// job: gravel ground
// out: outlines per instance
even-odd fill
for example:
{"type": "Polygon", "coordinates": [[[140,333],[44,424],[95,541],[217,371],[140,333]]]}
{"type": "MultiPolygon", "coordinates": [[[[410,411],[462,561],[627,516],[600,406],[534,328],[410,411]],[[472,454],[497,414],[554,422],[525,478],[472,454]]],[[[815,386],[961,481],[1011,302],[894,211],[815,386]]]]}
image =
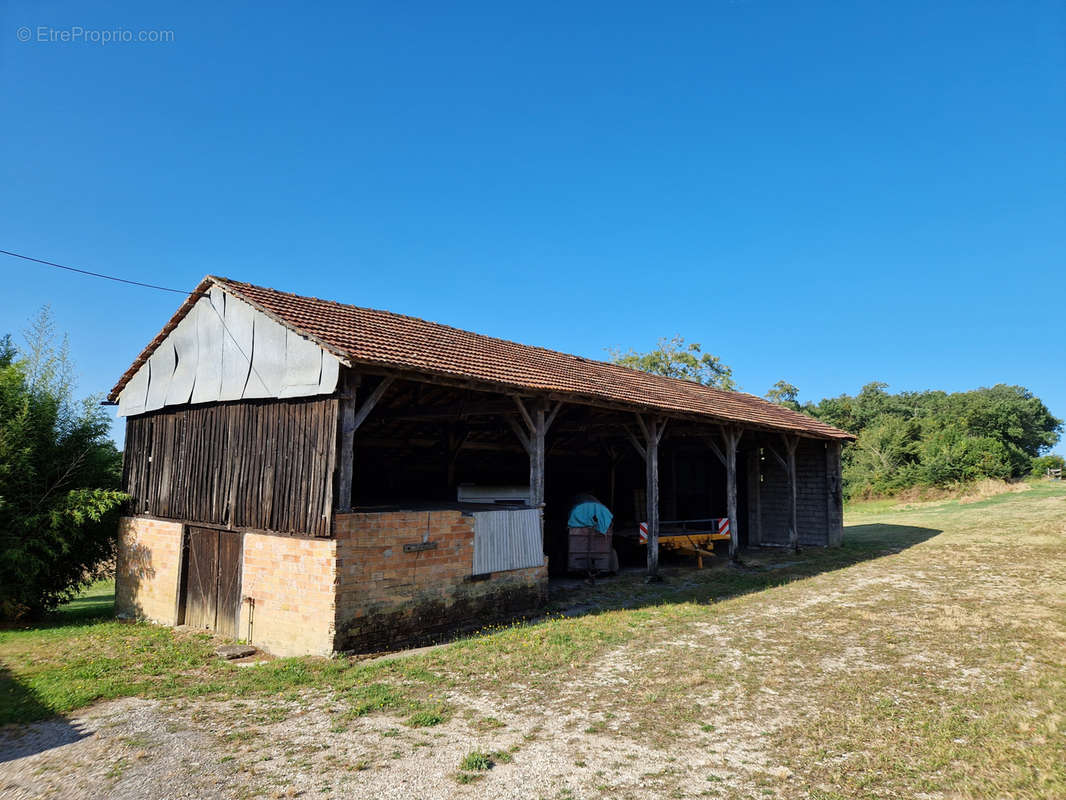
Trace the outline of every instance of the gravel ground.
{"type": "MultiPolygon", "coordinates": [[[[55,719],[0,731],[0,798],[19,800],[42,798],[122,798],[126,800],[176,800],[185,798],[318,797],[371,798],[546,798],[699,796],[713,780],[728,785],[747,769],[765,768],[763,755],[750,745],[758,740],[743,720],[720,720],[712,740],[699,730],[677,732],[693,745],[672,756],[625,735],[630,723],[625,712],[606,715],[580,708],[587,688],[579,683],[564,690],[550,708],[524,704],[519,683],[504,706],[486,696],[452,695],[446,699],[457,712],[442,725],[414,729],[386,713],[347,719],[337,713],[329,693],[307,691],[294,701],[271,698],[223,702],[195,699],[171,703],[131,698],[99,704],[65,720],[55,719]],[[461,774],[459,764],[474,749],[491,754],[495,764],[489,771],[461,774]],[[730,749],[728,760],[717,755],[725,736],[745,744],[730,749]]],[[[609,654],[592,674],[624,691],[627,655],[622,649],[609,654]]]]}

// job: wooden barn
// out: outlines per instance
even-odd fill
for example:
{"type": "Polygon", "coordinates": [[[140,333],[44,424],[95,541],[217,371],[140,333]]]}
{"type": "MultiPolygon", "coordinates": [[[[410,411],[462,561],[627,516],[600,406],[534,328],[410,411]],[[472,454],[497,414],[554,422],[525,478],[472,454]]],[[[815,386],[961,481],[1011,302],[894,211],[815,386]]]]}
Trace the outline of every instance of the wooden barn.
{"type": "Polygon", "coordinates": [[[840,445],[851,435],[752,395],[725,391],[452,328],[405,316],[289,294],[222,278],[206,277],[124,375],[107,398],[126,419],[124,482],[132,500],[121,522],[117,595],[120,613],[216,630],[281,655],[383,649],[527,611],[545,602],[550,574],[567,566],[567,514],[575,494],[593,494],[614,512],[614,535],[624,562],[638,560],[657,576],[661,539],[702,560],[718,539],[722,558],[753,546],[828,546],[841,540],[840,445]]]}

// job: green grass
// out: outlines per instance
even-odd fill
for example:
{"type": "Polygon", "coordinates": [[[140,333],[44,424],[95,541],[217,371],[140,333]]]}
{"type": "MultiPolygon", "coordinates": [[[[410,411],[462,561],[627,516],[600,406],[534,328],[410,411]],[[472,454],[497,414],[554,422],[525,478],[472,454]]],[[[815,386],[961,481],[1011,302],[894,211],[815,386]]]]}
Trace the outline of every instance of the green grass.
{"type": "MultiPolygon", "coordinates": [[[[674,754],[679,741],[697,749],[728,747],[731,736],[768,753],[773,765],[794,775],[786,781],[767,772],[744,791],[727,781],[714,783],[722,798],[769,792],[783,798],[916,796],[1055,798],[1066,796],[1066,504],[1066,487],[1039,482],[1027,490],[969,502],[948,500],[904,506],[879,504],[848,509],[844,547],[831,550],[763,551],[748,556],[748,568],[668,569],[666,584],[645,584],[638,574],[555,595],[550,617],[533,623],[499,626],[421,655],[366,664],[353,659],[284,659],[245,669],[215,658],[209,637],[109,619],[107,586],[95,589],[33,629],[0,631],[0,722],[23,722],[72,711],[99,700],[123,696],[245,698],[253,710],[259,698],[299,698],[302,693],[328,693],[337,719],[384,713],[414,728],[444,725],[456,715],[442,697],[492,697],[501,715],[519,713],[532,725],[568,708],[559,688],[582,681],[582,702],[593,737],[620,736],[674,754]],[[623,689],[593,681],[606,657],[624,657],[628,674],[641,676],[623,689]],[[626,725],[601,723],[625,711],[626,725]],[[750,731],[736,733],[737,720],[750,721],[750,731]],[[568,610],[577,602],[585,610],[573,617],[568,610]]],[[[489,770],[461,765],[455,781],[474,781],[489,770]]],[[[673,792],[684,771],[656,777],[673,792]]],[[[499,721],[470,717],[478,730],[493,730],[499,721]]],[[[485,750],[467,754],[503,764],[497,753],[485,750]]]]}
{"type": "Polygon", "coordinates": [[[460,763],[459,769],[466,771],[485,771],[490,769],[494,766],[494,762],[488,753],[476,750],[467,754],[460,763]]]}

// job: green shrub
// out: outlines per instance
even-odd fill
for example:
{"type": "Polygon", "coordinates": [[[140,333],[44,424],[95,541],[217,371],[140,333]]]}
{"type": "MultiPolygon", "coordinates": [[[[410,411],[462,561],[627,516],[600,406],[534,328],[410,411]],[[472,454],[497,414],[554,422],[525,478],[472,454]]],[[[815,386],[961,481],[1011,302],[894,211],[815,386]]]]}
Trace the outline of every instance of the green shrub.
{"type": "Polygon", "coordinates": [[[489,753],[476,750],[468,753],[460,763],[460,770],[471,772],[490,770],[495,764],[489,753]]]}
{"type": "Polygon", "coordinates": [[[72,368],[67,358],[65,341],[56,348],[49,314],[44,310],[32,326],[24,352],[15,348],[9,335],[0,340],[0,619],[38,615],[73,597],[83,587],[98,579],[113,559],[118,513],[126,496],[118,491],[122,458],[107,436],[111,424],[97,397],[77,403],[72,400],[72,368]]]}
{"type": "Polygon", "coordinates": [[[1066,458],[1057,454],[1049,454],[1031,459],[1031,475],[1038,477],[1043,477],[1049,469],[1055,469],[1066,470],[1066,458]]]}

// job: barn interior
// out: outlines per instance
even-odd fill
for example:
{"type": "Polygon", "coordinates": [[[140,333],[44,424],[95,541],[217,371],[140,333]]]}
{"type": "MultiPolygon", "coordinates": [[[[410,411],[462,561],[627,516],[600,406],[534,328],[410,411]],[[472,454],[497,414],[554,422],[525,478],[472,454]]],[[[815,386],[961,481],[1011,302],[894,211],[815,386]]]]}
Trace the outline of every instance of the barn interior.
{"type": "MultiPolygon", "coordinates": [[[[512,396],[400,378],[390,383],[355,435],[351,506],[355,509],[460,508],[463,500],[477,495],[500,502],[516,501],[514,493],[492,491],[508,488],[529,490],[531,458],[522,441],[522,413],[512,396]]],[[[638,524],[646,518],[645,463],[634,442],[640,442],[632,411],[572,403],[560,404],[545,435],[544,546],[553,576],[567,572],[568,516],[577,494],[592,494],[614,513],[614,541],[621,566],[645,567],[647,550],[639,541],[638,524]]],[[[667,425],[659,449],[660,508],[663,525],[680,520],[705,520],[727,516],[726,471],[707,439],[717,433],[714,425],[674,421],[667,425]]],[[[358,392],[360,398],[371,395],[384,379],[365,375],[358,392]]],[[[738,482],[738,518],[746,515],[747,487],[742,475],[738,482]]],[[[679,563],[695,564],[693,558],[679,555],[679,563]]],[[[725,552],[729,543],[719,541],[715,550],[725,552]]]]}

